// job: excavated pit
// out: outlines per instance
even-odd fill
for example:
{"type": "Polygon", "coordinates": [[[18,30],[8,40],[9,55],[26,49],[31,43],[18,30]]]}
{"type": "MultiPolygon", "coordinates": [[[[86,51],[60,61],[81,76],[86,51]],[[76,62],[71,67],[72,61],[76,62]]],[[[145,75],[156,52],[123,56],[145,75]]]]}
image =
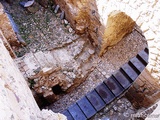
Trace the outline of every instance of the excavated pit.
{"type": "Polygon", "coordinates": [[[15,59],[15,62],[26,79],[31,89],[37,95],[33,95],[38,98],[36,101],[41,101],[38,103],[41,108],[45,107],[51,109],[55,112],[59,112],[65,109],[79,99],[84,95],[93,89],[100,83],[107,78],[113,73],[117,70],[125,63],[130,59],[136,55],[139,51],[144,49],[148,45],[141,31],[138,26],[135,26],[134,30],[129,34],[122,39],[119,43],[110,49],[104,54],[102,58],[99,58],[96,50],[92,44],[85,35],[77,35],[66,20],[62,20],[59,18],[60,14],[60,10],[55,14],[53,8],[54,4],[49,5],[47,9],[43,7],[37,3],[36,4],[38,11],[33,10],[33,13],[28,11],[20,6],[18,0],[16,0],[10,5],[4,2],[3,3],[5,8],[11,15],[19,28],[20,34],[27,44],[26,48],[24,46],[20,48],[14,47],[13,48],[18,58],[15,59]],[[41,64],[33,70],[28,72],[26,71],[31,68],[26,68],[23,66],[27,66],[33,61],[25,62],[30,59],[32,55],[38,61],[35,66],[38,64],[41,64]],[[50,63],[52,61],[51,65],[55,65],[56,70],[54,70],[50,66],[44,67],[48,63],[45,63],[43,58],[47,58],[50,63]],[[48,94],[51,90],[52,94],[49,99],[44,98],[43,94],[48,94]],[[45,83],[54,79],[52,85],[47,85],[51,88],[46,88],[45,83]],[[50,62],[46,55],[54,57],[56,59],[56,63],[53,59],[50,62]],[[42,81],[42,86],[38,83],[37,81],[42,81]],[[42,68],[45,68],[43,73],[40,72],[42,68]],[[29,83],[29,79],[34,80],[29,83]],[[40,87],[35,87],[37,83],[40,87]],[[47,90],[44,92],[40,92],[42,87],[42,91],[47,90]],[[63,80],[67,75],[67,79],[63,80]],[[27,79],[29,77],[34,77],[32,78],[27,79]],[[79,76],[80,75],[85,75],[83,76],[79,76]],[[81,70],[80,72],[77,70],[81,70]],[[64,80],[68,80],[67,82],[64,80]],[[32,74],[32,76],[29,75],[32,74]]]}

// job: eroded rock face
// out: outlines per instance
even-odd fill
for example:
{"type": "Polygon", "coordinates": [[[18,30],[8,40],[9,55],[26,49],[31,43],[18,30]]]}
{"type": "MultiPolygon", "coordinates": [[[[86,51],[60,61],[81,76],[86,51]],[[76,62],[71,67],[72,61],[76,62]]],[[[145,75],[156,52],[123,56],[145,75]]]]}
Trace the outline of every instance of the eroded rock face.
{"type": "Polygon", "coordinates": [[[117,11],[113,11],[108,17],[107,24],[104,32],[103,39],[101,47],[101,50],[99,55],[102,56],[105,51],[107,47],[110,47],[116,44],[127,34],[131,32],[132,32],[133,29],[135,25],[135,22],[131,19],[133,18],[131,18],[123,12],[117,11]]]}
{"type": "Polygon", "coordinates": [[[66,13],[66,17],[69,21],[77,33],[82,34],[87,34],[91,41],[94,41],[93,45],[97,46],[100,51],[100,55],[101,57],[104,52],[105,54],[105,49],[110,46],[112,46],[119,42],[126,34],[131,32],[135,24],[135,22],[127,15],[123,12],[117,11],[118,12],[107,13],[105,12],[107,8],[107,2],[105,2],[102,0],[91,0],[93,1],[87,0],[76,1],[72,0],[56,0],[57,4],[59,4],[62,10],[64,10],[66,13]],[[108,21],[107,19],[108,17],[108,21]],[[107,26],[106,24],[107,22],[107,26]]]}

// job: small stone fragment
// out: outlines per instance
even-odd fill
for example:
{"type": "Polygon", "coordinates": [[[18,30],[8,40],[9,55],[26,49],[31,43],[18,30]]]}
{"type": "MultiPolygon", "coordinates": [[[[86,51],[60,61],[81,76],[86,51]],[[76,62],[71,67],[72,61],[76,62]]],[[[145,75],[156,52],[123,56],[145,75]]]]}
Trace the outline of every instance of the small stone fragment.
{"type": "Polygon", "coordinates": [[[52,73],[53,72],[53,68],[49,67],[44,67],[42,70],[43,74],[45,75],[49,74],[48,75],[52,73]]]}
{"type": "Polygon", "coordinates": [[[64,22],[67,26],[68,22],[66,19],[65,20],[64,18],[64,22]]]}
{"type": "Polygon", "coordinates": [[[18,40],[20,43],[21,44],[24,46],[28,45],[26,43],[21,36],[17,33],[16,35],[17,35],[18,40]]]}
{"type": "Polygon", "coordinates": [[[91,49],[88,50],[89,54],[92,54],[90,55],[94,54],[95,51],[91,49]]]}
{"type": "Polygon", "coordinates": [[[71,33],[72,31],[73,33],[73,29],[70,27],[68,31],[71,33]]]}
{"type": "Polygon", "coordinates": [[[65,15],[65,12],[63,10],[60,15],[60,18],[61,20],[64,19],[65,15]]]}
{"type": "Polygon", "coordinates": [[[60,7],[58,4],[55,8],[54,13],[57,13],[60,7]]]}
{"type": "Polygon", "coordinates": [[[29,7],[33,5],[34,1],[35,0],[30,0],[32,1],[23,2],[25,1],[20,2],[20,5],[23,7],[29,7]]]}

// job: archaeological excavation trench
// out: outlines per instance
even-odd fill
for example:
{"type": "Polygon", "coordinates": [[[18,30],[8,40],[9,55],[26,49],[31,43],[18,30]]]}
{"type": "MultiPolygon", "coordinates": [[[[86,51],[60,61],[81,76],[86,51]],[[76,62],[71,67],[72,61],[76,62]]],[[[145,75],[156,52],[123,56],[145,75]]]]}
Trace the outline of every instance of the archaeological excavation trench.
{"type": "Polygon", "coordinates": [[[106,10],[102,11],[102,5],[100,1],[85,1],[78,2],[62,0],[48,1],[43,0],[39,2],[35,1],[32,5],[25,7],[28,2],[21,3],[17,0],[9,4],[3,1],[5,12],[1,16],[5,19],[1,19],[1,23],[6,22],[7,28],[2,25],[0,27],[6,39],[6,44],[7,48],[30,88],[35,99],[39,107],[50,109],[54,112],[60,112],[67,116],[69,120],[73,119],[77,120],[94,119],[93,116],[98,112],[116,100],[124,96],[129,100],[136,109],[147,108],[151,106],[158,98],[159,92],[155,96],[152,94],[160,88],[156,85],[151,87],[149,79],[154,81],[154,79],[149,73],[146,67],[149,61],[150,49],[148,46],[147,41],[139,25],[129,16],[124,12],[117,10],[106,10]],[[149,97],[154,96],[154,101],[149,97]],[[10,30],[11,32],[5,32],[10,30]]]}

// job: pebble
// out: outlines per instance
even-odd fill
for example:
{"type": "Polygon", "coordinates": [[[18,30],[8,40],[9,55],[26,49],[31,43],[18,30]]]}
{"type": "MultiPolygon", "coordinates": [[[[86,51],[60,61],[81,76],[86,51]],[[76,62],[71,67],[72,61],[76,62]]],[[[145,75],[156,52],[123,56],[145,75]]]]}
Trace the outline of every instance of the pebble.
{"type": "Polygon", "coordinates": [[[61,6],[57,5],[54,10],[54,13],[57,13],[60,7],[61,6]]]}
{"type": "Polygon", "coordinates": [[[107,106],[105,109],[104,107],[104,112],[109,112],[107,111],[109,110],[107,106]]]}
{"type": "Polygon", "coordinates": [[[68,22],[65,18],[64,20],[64,24],[68,24],[68,22]]]}
{"type": "Polygon", "coordinates": [[[56,5],[53,5],[52,8],[53,11],[56,7],[56,5]]]}
{"type": "Polygon", "coordinates": [[[88,50],[89,54],[92,54],[90,55],[94,54],[95,51],[91,49],[88,50]]]}
{"type": "Polygon", "coordinates": [[[63,71],[64,74],[67,74],[67,71],[63,71]]]}
{"type": "Polygon", "coordinates": [[[131,115],[127,112],[125,112],[122,114],[126,117],[129,117],[131,115]]]}
{"type": "Polygon", "coordinates": [[[120,106],[116,108],[117,110],[115,111],[121,112],[122,110],[121,106],[120,106]]]}
{"type": "Polygon", "coordinates": [[[118,99],[117,103],[123,103],[123,101],[119,100],[118,99]]]}
{"type": "Polygon", "coordinates": [[[63,10],[60,15],[60,18],[61,20],[64,19],[65,15],[65,12],[63,10]]]}
{"type": "Polygon", "coordinates": [[[112,108],[109,112],[109,114],[111,117],[114,113],[113,109],[112,108]]]}
{"type": "Polygon", "coordinates": [[[34,0],[30,0],[32,1],[23,2],[25,1],[20,2],[20,5],[23,7],[30,7],[32,4],[33,6],[34,0]]]}
{"type": "Polygon", "coordinates": [[[70,27],[68,31],[71,33],[72,31],[73,33],[73,29],[70,27]]]}
{"type": "Polygon", "coordinates": [[[116,105],[113,106],[114,111],[117,111],[118,109],[116,105]]]}
{"type": "Polygon", "coordinates": [[[104,75],[108,74],[104,71],[101,73],[104,75]]]}
{"type": "Polygon", "coordinates": [[[100,120],[111,120],[107,117],[105,117],[100,120]]]}

